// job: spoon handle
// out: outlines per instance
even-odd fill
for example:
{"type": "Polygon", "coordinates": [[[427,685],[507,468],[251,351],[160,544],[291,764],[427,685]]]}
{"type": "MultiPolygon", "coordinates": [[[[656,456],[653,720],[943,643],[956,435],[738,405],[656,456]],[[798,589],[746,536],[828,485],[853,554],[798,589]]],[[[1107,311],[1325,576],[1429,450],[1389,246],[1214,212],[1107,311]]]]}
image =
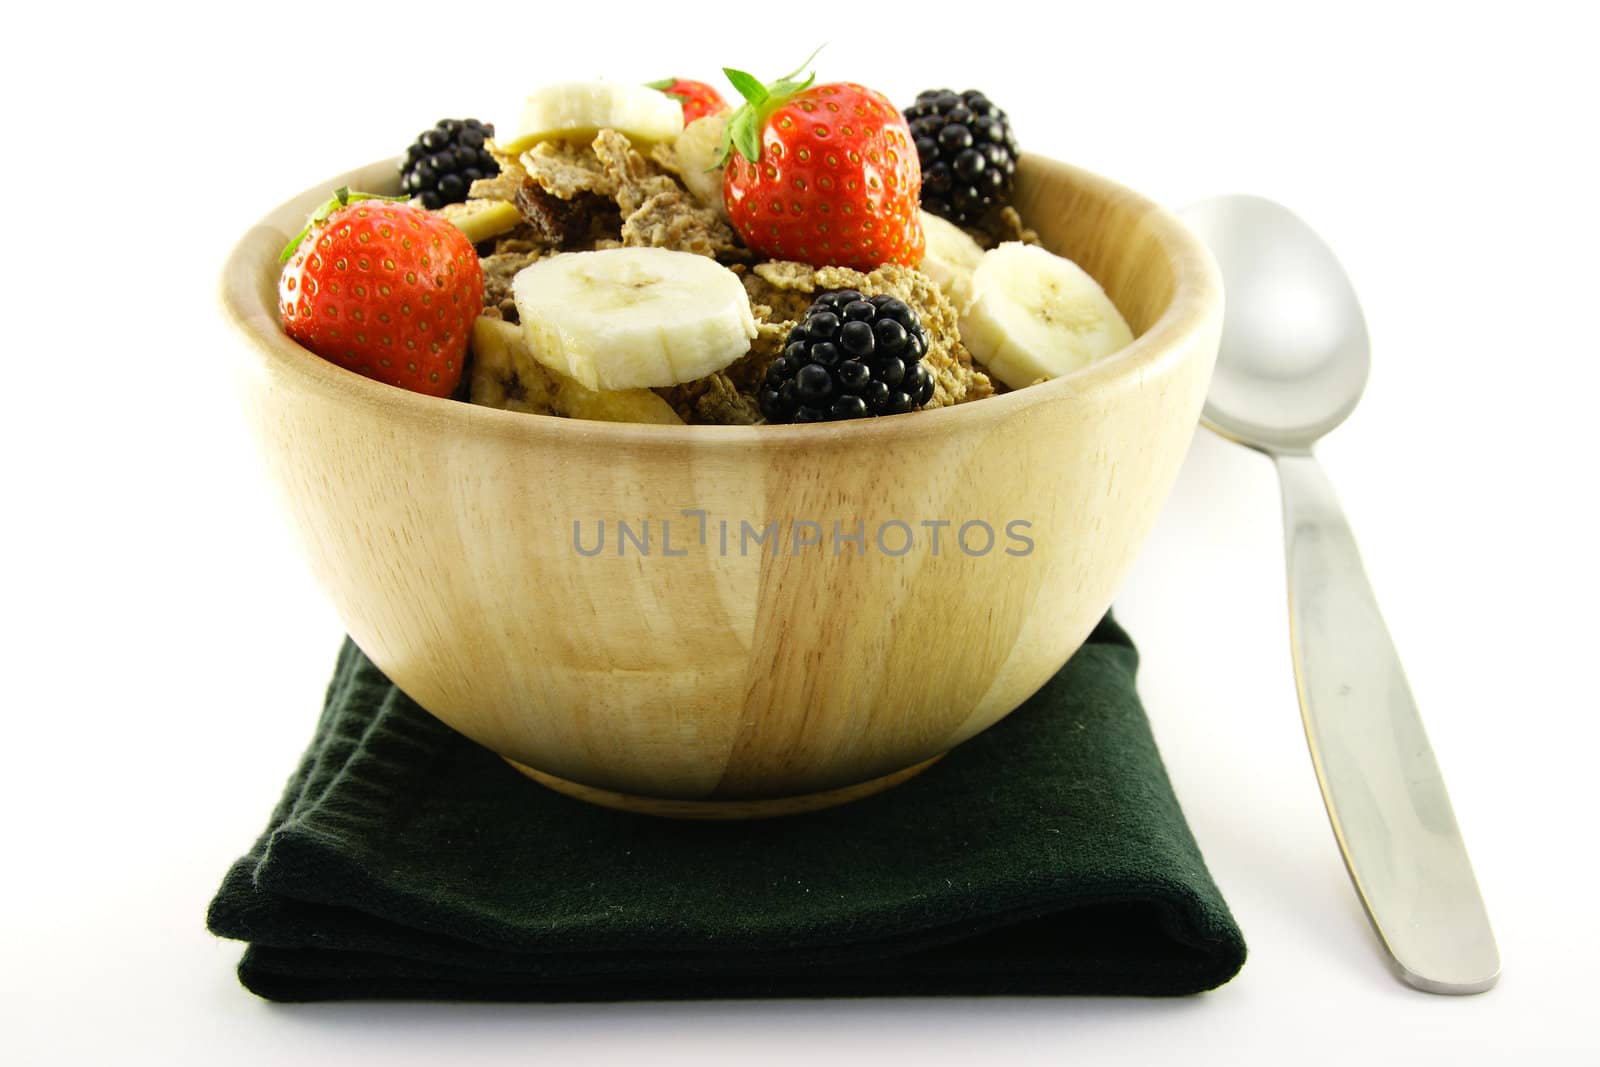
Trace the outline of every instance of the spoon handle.
{"type": "Polygon", "coordinates": [[[1331,483],[1311,454],[1275,455],[1283,494],[1293,659],[1304,726],[1330,820],[1350,874],[1371,921],[1404,981],[1427,992],[1457,994],[1484,992],[1494,985],[1500,969],[1498,950],[1446,789],[1402,668],[1331,483]]]}

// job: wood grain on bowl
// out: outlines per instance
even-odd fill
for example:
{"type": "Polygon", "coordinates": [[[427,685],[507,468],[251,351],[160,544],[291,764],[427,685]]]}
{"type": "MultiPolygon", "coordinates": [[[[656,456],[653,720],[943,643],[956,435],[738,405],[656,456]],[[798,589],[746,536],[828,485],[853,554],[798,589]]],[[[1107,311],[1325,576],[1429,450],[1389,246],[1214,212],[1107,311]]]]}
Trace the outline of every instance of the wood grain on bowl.
{"type": "MultiPolygon", "coordinates": [[[[446,723],[555,785],[664,814],[773,814],[853,797],[896,780],[1006,715],[1063,665],[1101,617],[1160,510],[1193,434],[1216,350],[1222,313],[1220,285],[1209,255],[1169,212],[1118,185],[1064,164],[1028,155],[1019,170],[1018,208],[1050,248],[1075,259],[1104,285],[1138,336],[1132,347],[1073,375],[953,408],[839,424],[764,427],[623,425],[519,414],[410,394],[343,371],[289,342],[277,325],[277,250],[327,192],[314,188],[271,214],[239,243],[225,271],[223,300],[247,341],[243,380],[251,421],[312,568],[358,645],[406,692],[446,723]],[[744,537],[778,523],[778,545],[744,537]]],[[[394,184],[388,161],[327,182],[376,189],[394,184]]]]}

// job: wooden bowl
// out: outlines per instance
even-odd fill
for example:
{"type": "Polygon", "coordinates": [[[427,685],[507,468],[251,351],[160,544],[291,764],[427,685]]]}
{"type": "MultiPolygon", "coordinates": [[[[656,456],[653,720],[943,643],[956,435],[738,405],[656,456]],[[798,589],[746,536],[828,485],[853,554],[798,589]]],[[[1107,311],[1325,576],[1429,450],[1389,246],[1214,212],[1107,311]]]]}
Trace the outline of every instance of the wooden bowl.
{"type": "Polygon", "coordinates": [[[275,308],[279,249],[335,186],[383,191],[396,183],[392,160],[331,179],[277,208],[238,243],[224,270],[223,303],[248,342],[244,384],[251,419],[311,567],[357,644],[401,689],[443,721],[552,787],[610,806],[677,816],[746,817],[810,810],[868,794],[909,776],[1016,708],[1064,664],[1102,616],[1163,505],[1196,426],[1219,340],[1223,296],[1212,257],[1173,215],[1126,188],[1064,164],[1030,155],[1018,172],[1017,207],[1046,243],[1098,278],[1138,337],[1127,350],[1069,376],[950,409],[823,425],[754,427],[625,425],[528,415],[421,396],[337,368],[286,339],[275,308]],[[779,532],[763,546],[752,537],[776,520],[779,532]],[[588,556],[602,527],[605,550],[588,556]]]}

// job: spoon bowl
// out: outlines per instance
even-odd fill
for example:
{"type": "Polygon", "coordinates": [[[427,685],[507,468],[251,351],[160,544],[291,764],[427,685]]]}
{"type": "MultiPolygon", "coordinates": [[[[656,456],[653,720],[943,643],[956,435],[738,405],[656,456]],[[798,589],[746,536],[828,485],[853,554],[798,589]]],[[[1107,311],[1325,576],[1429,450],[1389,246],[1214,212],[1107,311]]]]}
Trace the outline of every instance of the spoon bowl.
{"type": "Polygon", "coordinates": [[[1228,304],[1219,358],[1202,416],[1207,425],[1225,436],[1255,448],[1272,451],[1304,451],[1351,414],[1364,390],[1370,366],[1369,334],[1352,284],[1327,244],[1297,216],[1275,202],[1257,196],[1231,195],[1205,201],[1184,211],[1185,221],[1207,242],[1224,268],[1228,304]]]}

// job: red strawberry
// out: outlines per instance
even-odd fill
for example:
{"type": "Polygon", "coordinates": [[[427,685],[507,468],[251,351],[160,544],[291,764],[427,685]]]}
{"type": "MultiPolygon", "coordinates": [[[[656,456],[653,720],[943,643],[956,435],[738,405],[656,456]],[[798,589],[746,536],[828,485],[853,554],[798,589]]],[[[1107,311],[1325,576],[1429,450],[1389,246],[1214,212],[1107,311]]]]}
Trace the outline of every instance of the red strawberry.
{"type": "Polygon", "coordinates": [[[818,266],[839,265],[869,271],[887,262],[916,267],[926,247],[919,214],[921,178],[919,156],[902,113],[881,93],[851,82],[811,86],[812,77],[796,83],[797,71],[765,87],[745,72],[725,68],[725,73],[747,101],[729,119],[724,148],[728,160],[723,177],[724,201],[730,220],[748,247],[773,258],[798,260],[818,266]]]}
{"type": "Polygon", "coordinates": [[[306,230],[285,249],[279,285],[280,313],[288,336],[332,362],[385,383],[434,396],[450,396],[461,379],[471,327],[482,306],[483,278],[475,250],[465,235],[446,219],[395,199],[340,190],[313,217],[306,230]]]}
{"type": "Polygon", "coordinates": [[[678,78],[669,78],[645,84],[650,88],[654,88],[678,99],[683,109],[683,121],[685,126],[699,118],[727,110],[729,105],[715,88],[703,82],[678,78]]]}

